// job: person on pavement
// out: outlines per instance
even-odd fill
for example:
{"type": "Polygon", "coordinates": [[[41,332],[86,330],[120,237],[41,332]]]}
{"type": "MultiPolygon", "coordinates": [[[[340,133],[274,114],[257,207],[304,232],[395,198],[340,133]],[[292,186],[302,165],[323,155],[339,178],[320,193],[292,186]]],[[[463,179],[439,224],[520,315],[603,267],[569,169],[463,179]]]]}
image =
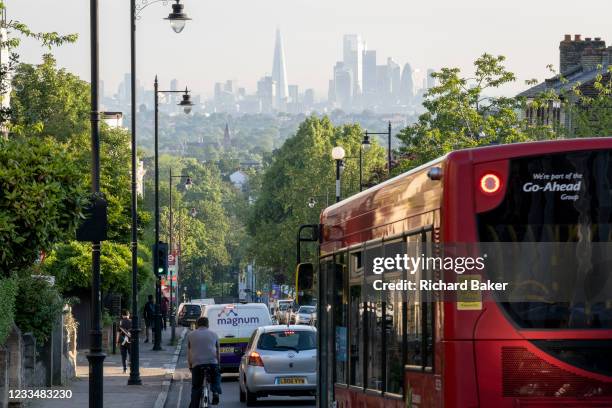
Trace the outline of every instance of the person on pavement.
{"type": "Polygon", "coordinates": [[[207,317],[200,317],[197,321],[197,329],[189,333],[187,337],[188,347],[187,360],[188,358],[188,366],[192,373],[192,388],[190,408],[198,408],[200,405],[200,399],[202,395],[204,376],[208,370],[211,377],[211,389],[213,393],[212,404],[215,405],[219,403],[219,396],[222,392],[221,387],[221,376],[219,368],[220,356],[219,338],[215,332],[209,329],[209,321],[207,317]]]}
{"type": "Polygon", "coordinates": [[[127,359],[130,348],[130,343],[131,335],[130,331],[132,327],[132,323],[129,312],[125,308],[122,312],[122,316],[119,325],[119,330],[117,333],[117,343],[120,347],[123,370],[125,374],[127,371],[127,359]]]}
{"type": "Polygon", "coordinates": [[[145,326],[145,337],[146,335],[145,343],[149,342],[149,337],[154,320],[155,312],[155,305],[153,301],[153,296],[149,294],[148,300],[144,306],[143,314],[145,326]]]}
{"type": "Polygon", "coordinates": [[[163,296],[162,298],[161,305],[161,309],[160,307],[162,318],[162,329],[166,331],[167,325],[167,321],[169,306],[169,301],[167,297],[163,296]]]}

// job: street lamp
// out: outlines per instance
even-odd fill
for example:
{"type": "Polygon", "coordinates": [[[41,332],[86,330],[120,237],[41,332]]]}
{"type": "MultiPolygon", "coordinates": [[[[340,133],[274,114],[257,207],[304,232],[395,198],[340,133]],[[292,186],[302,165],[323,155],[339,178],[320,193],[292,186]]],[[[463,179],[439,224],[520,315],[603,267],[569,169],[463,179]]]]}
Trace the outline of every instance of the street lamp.
{"type": "MultiPolygon", "coordinates": [[[[173,216],[172,191],[173,179],[177,178],[180,179],[186,179],[184,185],[185,189],[190,189],[193,185],[193,181],[191,177],[187,175],[172,175],[172,167],[169,170],[169,248],[172,254],[173,248],[173,216]]],[[[169,309],[171,333],[170,345],[174,345],[176,338],[176,322],[173,295],[173,278],[171,273],[170,276],[170,296],[169,309]]]]}
{"type": "MultiPolygon", "coordinates": [[[[141,13],[148,5],[159,2],[152,0],[144,0],[137,3],[138,0],[130,0],[130,44],[131,66],[131,189],[131,238],[132,260],[132,318],[130,360],[130,374],[127,385],[142,385],[139,369],[139,334],[140,330],[139,323],[138,292],[138,234],[137,199],[137,175],[138,171],[136,133],[136,51],[136,22],[140,17],[141,13]]],[[[176,4],[172,5],[172,12],[168,17],[175,32],[175,25],[178,26],[177,22],[182,18],[183,28],[187,18],[183,11],[183,6],[176,0],[176,4]]],[[[97,9],[97,0],[91,0],[93,6],[95,1],[97,9]]],[[[92,76],[92,85],[95,80],[92,76]]]]}
{"type": "Polygon", "coordinates": [[[165,20],[170,21],[171,26],[175,33],[179,33],[183,31],[185,25],[188,20],[192,20],[183,12],[184,5],[180,4],[180,0],[176,0],[176,3],[172,5],[172,11],[165,20]]]}
{"type": "MultiPolygon", "coordinates": [[[[154,156],[155,178],[154,186],[155,194],[155,242],[158,244],[160,236],[160,220],[159,197],[159,109],[159,93],[178,93],[184,91],[160,91],[158,85],[158,79],[156,75],[154,83],[154,136],[154,156]]],[[[158,257],[153,257],[153,270],[157,277],[156,284],[156,299],[155,312],[154,341],[153,350],[156,351],[162,350],[161,345],[161,328],[162,324],[161,307],[161,276],[158,272],[159,265],[157,265],[158,257]]],[[[186,89],[184,94],[188,96],[188,90],[186,89]]],[[[187,97],[187,102],[191,103],[187,97]]]]}
{"type": "Polygon", "coordinates": [[[184,113],[186,114],[190,114],[192,110],[193,104],[190,99],[189,91],[186,87],[185,89],[183,97],[183,98],[179,104],[177,105],[183,107],[184,113]]]}
{"type": "MultiPolygon", "coordinates": [[[[90,350],[87,356],[89,367],[89,407],[96,408],[103,406],[103,363],[106,356],[102,348],[101,312],[100,291],[101,282],[100,267],[100,259],[101,253],[100,236],[92,241],[92,259],[91,316],[92,326],[90,332],[90,350]]],[[[100,199],[100,147],[99,122],[100,118],[99,105],[99,51],[98,42],[99,34],[98,21],[99,17],[98,8],[98,0],[90,0],[90,25],[91,89],[91,114],[90,118],[91,128],[91,150],[92,154],[91,173],[91,189],[94,200],[100,199]]],[[[102,223],[107,220],[98,220],[102,223]]]]}
{"type": "Polygon", "coordinates": [[[345,156],[345,150],[341,146],[337,146],[332,149],[332,157],[336,162],[336,202],[339,202],[341,199],[341,191],[340,178],[341,172],[343,168],[343,160],[345,156]]]}

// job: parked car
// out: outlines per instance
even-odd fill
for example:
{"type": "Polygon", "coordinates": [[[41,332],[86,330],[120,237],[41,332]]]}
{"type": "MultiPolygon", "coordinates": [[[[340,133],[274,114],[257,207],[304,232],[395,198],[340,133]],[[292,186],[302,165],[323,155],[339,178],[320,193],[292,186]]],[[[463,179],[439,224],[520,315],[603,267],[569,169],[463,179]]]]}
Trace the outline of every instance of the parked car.
{"type": "Polygon", "coordinates": [[[187,302],[189,303],[181,303],[177,311],[177,323],[182,326],[189,327],[194,326],[197,320],[201,314],[201,304],[195,303],[187,302]]]}
{"type": "Polygon", "coordinates": [[[271,395],[294,396],[312,396],[316,395],[317,375],[316,369],[317,361],[317,352],[316,329],[310,326],[298,325],[276,325],[261,327],[255,331],[250,339],[240,363],[239,376],[240,401],[252,407],[256,402],[257,398],[271,395]]]}
{"type": "Polygon", "coordinates": [[[299,309],[291,314],[290,323],[293,324],[302,324],[309,325],[312,319],[313,315],[316,311],[316,306],[308,305],[304,305],[299,307],[299,309]]]}
{"type": "Polygon", "coordinates": [[[221,358],[220,365],[223,372],[236,372],[240,363],[240,359],[246,347],[248,341],[254,331],[261,326],[267,326],[272,324],[269,312],[267,306],[263,303],[241,303],[237,304],[230,304],[208,305],[202,307],[202,316],[209,318],[209,328],[219,336],[221,358]]]}

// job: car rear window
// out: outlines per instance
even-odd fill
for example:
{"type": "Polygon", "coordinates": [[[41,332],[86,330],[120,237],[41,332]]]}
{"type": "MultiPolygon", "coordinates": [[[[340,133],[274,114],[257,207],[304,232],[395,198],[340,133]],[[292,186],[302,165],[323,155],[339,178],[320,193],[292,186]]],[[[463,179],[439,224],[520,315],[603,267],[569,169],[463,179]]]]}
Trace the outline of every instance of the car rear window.
{"type": "Polygon", "coordinates": [[[198,314],[199,316],[200,312],[200,306],[196,305],[187,305],[186,304],[185,309],[186,314],[193,315],[198,314]]]}
{"type": "Polygon", "coordinates": [[[287,330],[263,333],[258,343],[258,348],[262,350],[283,351],[290,350],[299,351],[316,349],[316,336],[313,331],[297,330],[287,330]]]}

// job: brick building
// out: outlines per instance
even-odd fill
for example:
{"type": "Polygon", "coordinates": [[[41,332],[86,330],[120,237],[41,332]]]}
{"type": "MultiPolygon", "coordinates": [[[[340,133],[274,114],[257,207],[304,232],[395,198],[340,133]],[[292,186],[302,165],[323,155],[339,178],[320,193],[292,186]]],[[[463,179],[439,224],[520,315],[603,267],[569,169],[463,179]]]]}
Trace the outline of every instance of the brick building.
{"type": "Polygon", "coordinates": [[[567,97],[576,84],[580,84],[579,88],[585,96],[595,95],[596,91],[593,86],[597,76],[603,72],[605,81],[610,80],[610,74],[606,73],[609,66],[612,66],[612,46],[607,47],[605,41],[598,37],[593,38],[587,37],[583,39],[579,33],[573,36],[566,34],[559,46],[559,60],[560,74],[548,79],[541,83],[532,87],[517,96],[527,98],[528,106],[524,114],[530,124],[539,124],[556,126],[564,126],[572,134],[572,116],[563,110],[563,104],[558,101],[550,101],[547,106],[532,107],[529,103],[545,92],[552,91],[562,99],[567,97]]]}

